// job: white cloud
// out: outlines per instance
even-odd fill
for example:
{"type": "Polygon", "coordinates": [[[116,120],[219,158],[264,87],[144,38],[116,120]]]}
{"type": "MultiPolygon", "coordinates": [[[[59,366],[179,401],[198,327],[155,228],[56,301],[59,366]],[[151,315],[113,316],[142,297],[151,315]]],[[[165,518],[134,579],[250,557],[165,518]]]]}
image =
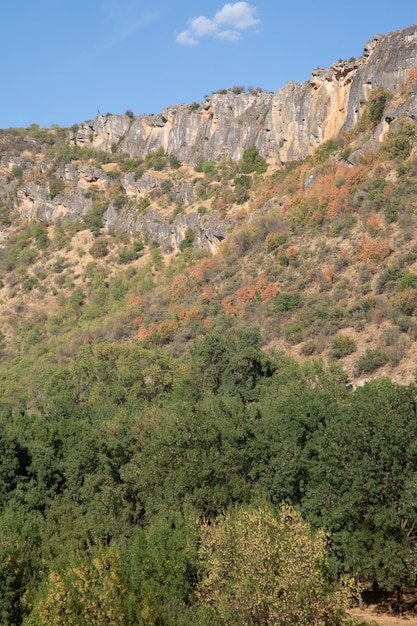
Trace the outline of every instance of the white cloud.
{"type": "Polygon", "coordinates": [[[193,35],[191,31],[187,30],[188,31],[183,31],[177,35],[176,40],[178,43],[189,46],[195,46],[199,44],[198,39],[196,39],[193,35]]]}
{"type": "Polygon", "coordinates": [[[233,42],[238,41],[242,38],[242,34],[238,31],[234,30],[224,30],[226,31],[221,31],[216,34],[216,38],[219,39],[231,41],[233,42]]]}
{"type": "Polygon", "coordinates": [[[221,10],[217,11],[214,20],[215,24],[232,26],[234,29],[243,30],[255,25],[260,21],[255,17],[257,8],[249,6],[247,2],[237,2],[233,4],[225,4],[221,10]]]}
{"type": "Polygon", "coordinates": [[[217,39],[226,40],[234,42],[240,40],[242,36],[241,31],[245,30],[254,26],[260,22],[256,17],[256,7],[251,6],[246,2],[237,2],[235,3],[227,3],[219,10],[215,14],[213,18],[208,18],[202,15],[189,20],[189,28],[181,33],[176,37],[176,41],[181,44],[191,46],[196,46],[201,38],[205,36],[210,36],[217,39]]]}
{"type": "Polygon", "coordinates": [[[190,21],[190,27],[192,31],[196,37],[201,37],[207,35],[215,34],[217,32],[218,28],[214,21],[209,19],[204,16],[199,17],[195,18],[190,21]]]}

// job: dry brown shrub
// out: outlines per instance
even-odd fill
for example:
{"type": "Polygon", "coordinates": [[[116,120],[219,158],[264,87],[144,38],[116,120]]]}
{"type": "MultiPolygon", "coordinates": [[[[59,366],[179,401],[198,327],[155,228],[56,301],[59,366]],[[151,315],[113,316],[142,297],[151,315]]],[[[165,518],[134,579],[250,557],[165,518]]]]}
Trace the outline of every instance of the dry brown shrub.
{"type": "Polygon", "coordinates": [[[360,259],[364,262],[372,262],[381,261],[387,257],[388,257],[391,252],[391,248],[390,243],[388,239],[386,239],[379,241],[370,237],[367,235],[365,235],[362,240],[358,253],[360,259]]]}
{"type": "Polygon", "coordinates": [[[222,301],[222,305],[226,314],[229,315],[233,315],[233,317],[236,313],[233,303],[232,295],[231,297],[230,295],[225,297],[222,301]]]}
{"type": "Polygon", "coordinates": [[[403,87],[405,89],[409,88],[412,83],[416,80],[417,80],[417,63],[416,65],[408,70],[406,76],[403,87]]]}
{"type": "Polygon", "coordinates": [[[237,289],[235,295],[237,302],[237,307],[241,310],[245,310],[248,304],[257,300],[257,291],[256,286],[243,285],[243,286],[237,289]]]}
{"type": "Polygon", "coordinates": [[[367,220],[367,225],[371,231],[376,233],[377,232],[381,229],[382,223],[380,216],[374,211],[372,211],[369,216],[367,220]]]}
{"type": "Polygon", "coordinates": [[[286,255],[289,261],[290,261],[294,260],[297,256],[298,252],[297,248],[294,246],[289,246],[286,251],[286,255]]]}
{"type": "Polygon", "coordinates": [[[324,220],[324,216],[322,211],[320,209],[316,209],[313,213],[310,218],[310,224],[313,226],[317,226],[322,224],[324,220]]]}
{"type": "Polygon", "coordinates": [[[268,283],[261,291],[260,296],[263,303],[270,301],[273,297],[279,293],[279,289],[277,285],[274,283],[268,283]]]}
{"type": "Polygon", "coordinates": [[[346,185],[349,187],[353,187],[358,185],[362,183],[368,179],[369,168],[361,164],[356,165],[346,173],[346,185]]]}
{"type": "Polygon", "coordinates": [[[197,321],[202,319],[202,313],[198,307],[192,307],[188,309],[186,308],[181,309],[177,313],[178,320],[182,322],[190,322],[197,321]]]}
{"type": "Polygon", "coordinates": [[[210,287],[205,287],[202,292],[201,296],[201,300],[202,302],[207,304],[208,303],[213,299],[215,295],[215,291],[210,287]]]}
{"type": "Polygon", "coordinates": [[[203,324],[205,329],[209,329],[212,325],[212,320],[210,316],[207,316],[204,320],[203,324]]]}
{"type": "Polygon", "coordinates": [[[326,271],[326,275],[325,276],[326,282],[330,284],[333,283],[334,277],[334,271],[332,267],[328,267],[326,271]]]}
{"type": "Polygon", "coordinates": [[[144,341],[148,339],[156,330],[158,325],[154,323],[150,323],[147,327],[143,325],[142,324],[138,330],[137,337],[138,341],[144,341]]]}

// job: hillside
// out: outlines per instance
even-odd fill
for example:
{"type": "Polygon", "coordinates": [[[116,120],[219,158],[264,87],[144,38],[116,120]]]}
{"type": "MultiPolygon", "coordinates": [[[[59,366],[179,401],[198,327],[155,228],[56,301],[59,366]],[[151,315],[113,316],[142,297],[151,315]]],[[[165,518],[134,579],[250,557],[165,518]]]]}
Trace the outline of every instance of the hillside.
{"type": "MultiPolygon", "coordinates": [[[[290,354],[298,360],[321,357],[326,361],[339,360],[352,382],[378,374],[406,383],[414,380],[416,349],[416,274],[415,218],[417,157],[413,108],[416,97],[417,43],[400,58],[415,58],[415,65],[407,70],[392,68],[391,75],[403,76],[395,93],[381,87],[369,92],[357,124],[325,141],[306,158],[281,165],[270,164],[254,145],[241,150],[241,158],[202,159],[194,165],[182,162],[174,153],[160,146],[141,157],[121,150],[131,145],[126,137],[117,146],[111,133],[107,147],[93,138],[88,147],[80,141],[80,130],[30,128],[5,130],[1,132],[2,288],[3,359],[7,370],[24,342],[26,359],[37,368],[42,354],[60,364],[58,344],[66,344],[66,358],[74,356],[77,346],[87,339],[93,343],[117,339],[161,346],[175,356],[183,353],[191,342],[209,330],[222,333],[231,326],[260,328],[265,347],[290,354]],[[76,301],[71,312],[69,302],[76,301]]],[[[215,96],[245,108],[248,99],[271,99],[270,95],[241,93],[237,90],[215,96]]],[[[398,32],[380,42],[370,57],[378,68],[375,56],[384,44],[398,44],[398,32]]],[[[143,121],[126,115],[129,127],[143,121]]],[[[221,123],[215,141],[225,142],[221,123]]],[[[191,125],[197,107],[187,107],[191,125]]],[[[118,121],[110,120],[113,134],[118,121]]]]}
{"type": "Polygon", "coordinates": [[[69,129],[32,127],[0,130],[0,386],[1,394],[0,531],[1,624],[89,623],[191,625],[289,623],[296,613],[299,624],[348,624],[341,612],[347,597],[360,599],[362,585],[395,592],[395,609],[401,611],[402,587],[415,584],[417,511],[414,490],[417,462],[415,442],[417,335],[417,26],[371,40],[360,59],[340,60],[327,70],[314,70],[311,80],[301,85],[290,84],[273,94],[235,87],[195,103],[167,109],[160,116],[106,115],[69,129]],[[249,558],[281,559],[283,569],[301,566],[303,551],[309,554],[306,570],[296,570],[295,579],[311,586],[308,605],[305,589],[287,579],[294,603],[285,604],[261,578],[253,580],[249,558]],[[237,607],[222,586],[229,572],[217,570],[219,559],[229,563],[237,607]],[[246,603],[244,588],[265,589],[260,609],[246,603]],[[287,563],[286,541],[299,556],[287,563]],[[262,527],[260,543],[244,544],[248,535],[254,538],[262,527]],[[262,554],[263,545],[272,545],[273,556],[262,554]]]}

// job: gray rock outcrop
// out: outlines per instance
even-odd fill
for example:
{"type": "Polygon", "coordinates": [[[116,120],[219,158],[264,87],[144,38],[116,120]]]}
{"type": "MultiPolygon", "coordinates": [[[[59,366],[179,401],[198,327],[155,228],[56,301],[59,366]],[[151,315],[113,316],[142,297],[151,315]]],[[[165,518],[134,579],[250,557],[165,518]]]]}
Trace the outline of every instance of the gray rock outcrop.
{"type": "MultiPolygon", "coordinates": [[[[224,157],[234,160],[240,159],[247,147],[254,145],[269,162],[278,164],[301,159],[312,153],[319,144],[335,136],[342,130],[348,130],[356,124],[372,91],[382,88],[395,92],[406,83],[409,71],[417,66],[417,24],[406,29],[375,37],[366,44],[362,58],[334,63],[330,68],[313,70],[310,80],[300,84],[290,82],[275,93],[216,93],[198,105],[183,105],[167,107],[158,115],[144,115],[133,118],[127,115],[100,115],[94,120],[82,124],[71,138],[72,144],[95,147],[107,151],[114,150],[141,158],[161,147],[187,164],[194,165],[205,159],[220,160],[224,157]]],[[[417,116],[417,87],[415,82],[407,106],[402,105],[401,114],[417,116]]],[[[400,114],[395,108],[390,112],[393,117],[400,114]]]]}

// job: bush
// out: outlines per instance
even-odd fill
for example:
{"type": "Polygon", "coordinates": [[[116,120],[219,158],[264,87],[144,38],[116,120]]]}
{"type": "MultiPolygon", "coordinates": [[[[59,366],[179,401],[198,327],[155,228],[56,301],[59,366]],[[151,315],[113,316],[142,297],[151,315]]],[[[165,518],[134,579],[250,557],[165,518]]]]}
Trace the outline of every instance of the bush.
{"type": "Polygon", "coordinates": [[[217,165],[216,161],[212,160],[203,160],[198,163],[195,168],[196,173],[197,172],[201,172],[207,175],[207,174],[211,174],[215,173],[217,166],[217,165]]]}
{"type": "Polygon", "coordinates": [[[143,243],[139,241],[135,242],[131,248],[126,247],[122,249],[119,255],[119,262],[123,264],[129,263],[139,258],[144,247],[143,243]]]}
{"type": "Polygon", "coordinates": [[[39,249],[43,249],[47,248],[49,244],[49,240],[48,236],[47,229],[38,222],[34,221],[30,223],[30,230],[31,236],[35,239],[36,243],[36,247],[39,249]]]}
{"type": "Polygon", "coordinates": [[[93,244],[89,251],[89,252],[93,258],[102,258],[108,255],[108,243],[106,240],[102,239],[97,239],[93,244]]]}
{"type": "Polygon", "coordinates": [[[194,232],[190,228],[186,228],[185,236],[183,240],[180,244],[179,248],[182,252],[187,249],[193,247],[193,243],[195,238],[194,232]]]}
{"type": "Polygon", "coordinates": [[[140,199],[137,205],[137,208],[139,212],[142,212],[146,210],[151,204],[150,200],[146,197],[144,197],[140,199]]]}
{"type": "Polygon", "coordinates": [[[384,218],[387,224],[393,223],[397,221],[398,217],[398,206],[392,203],[386,205],[383,210],[384,218]]]}
{"type": "Polygon", "coordinates": [[[319,163],[321,163],[327,160],[331,153],[337,150],[339,146],[336,140],[330,139],[319,146],[316,150],[314,156],[314,160],[319,163]]]}
{"type": "Polygon", "coordinates": [[[268,166],[264,158],[260,156],[256,146],[251,146],[245,150],[242,161],[241,168],[242,173],[247,174],[254,172],[260,174],[266,172],[268,166]]]}
{"type": "Polygon", "coordinates": [[[342,358],[351,354],[356,351],[357,348],[356,343],[353,338],[346,336],[339,335],[333,338],[331,342],[331,346],[330,355],[334,358],[342,358]]]}
{"type": "Polygon", "coordinates": [[[84,217],[84,223],[92,232],[97,233],[102,227],[102,220],[104,212],[108,209],[106,204],[98,204],[91,209],[84,217]]]}
{"type": "Polygon", "coordinates": [[[169,157],[169,166],[173,169],[177,169],[181,167],[181,162],[176,156],[171,154],[169,157]]]}
{"type": "Polygon", "coordinates": [[[167,162],[167,159],[163,148],[162,147],[154,152],[147,154],[145,158],[145,164],[146,168],[155,169],[153,170],[159,171],[163,170],[166,166],[167,162]]]}
{"type": "Polygon", "coordinates": [[[288,312],[293,310],[299,307],[301,302],[301,297],[299,293],[280,293],[273,298],[270,303],[268,307],[268,311],[270,314],[274,314],[282,312],[288,312]]]}
{"type": "Polygon", "coordinates": [[[53,179],[49,184],[49,199],[53,199],[64,191],[65,187],[65,182],[61,179],[53,179]]]}
{"type": "Polygon", "coordinates": [[[397,161],[401,161],[407,158],[410,154],[413,146],[416,142],[417,130],[417,124],[414,120],[408,119],[400,119],[392,125],[386,138],[382,144],[380,150],[381,154],[387,159],[397,161]]]}
{"type": "Polygon", "coordinates": [[[294,345],[298,343],[302,340],[302,328],[300,324],[295,322],[286,327],[284,333],[285,339],[290,343],[294,345]]]}
{"type": "Polygon", "coordinates": [[[372,373],[388,362],[388,356],[385,350],[372,349],[368,349],[358,360],[356,368],[356,372],[358,375],[363,374],[367,374],[372,373]]]}
{"type": "Polygon", "coordinates": [[[35,277],[33,276],[24,281],[22,285],[23,291],[28,292],[32,291],[33,288],[39,285],[39,280],[35,277]]]}
{"type": "Polygon", "coordinates": [[[376,126],[380,123],[386,105],[393,95],[385,89],[380,89],[371,94],[371,95],[367,103],[366,103],[364,111],[358,124],[357,129],[360,132],[376,126]]]}

